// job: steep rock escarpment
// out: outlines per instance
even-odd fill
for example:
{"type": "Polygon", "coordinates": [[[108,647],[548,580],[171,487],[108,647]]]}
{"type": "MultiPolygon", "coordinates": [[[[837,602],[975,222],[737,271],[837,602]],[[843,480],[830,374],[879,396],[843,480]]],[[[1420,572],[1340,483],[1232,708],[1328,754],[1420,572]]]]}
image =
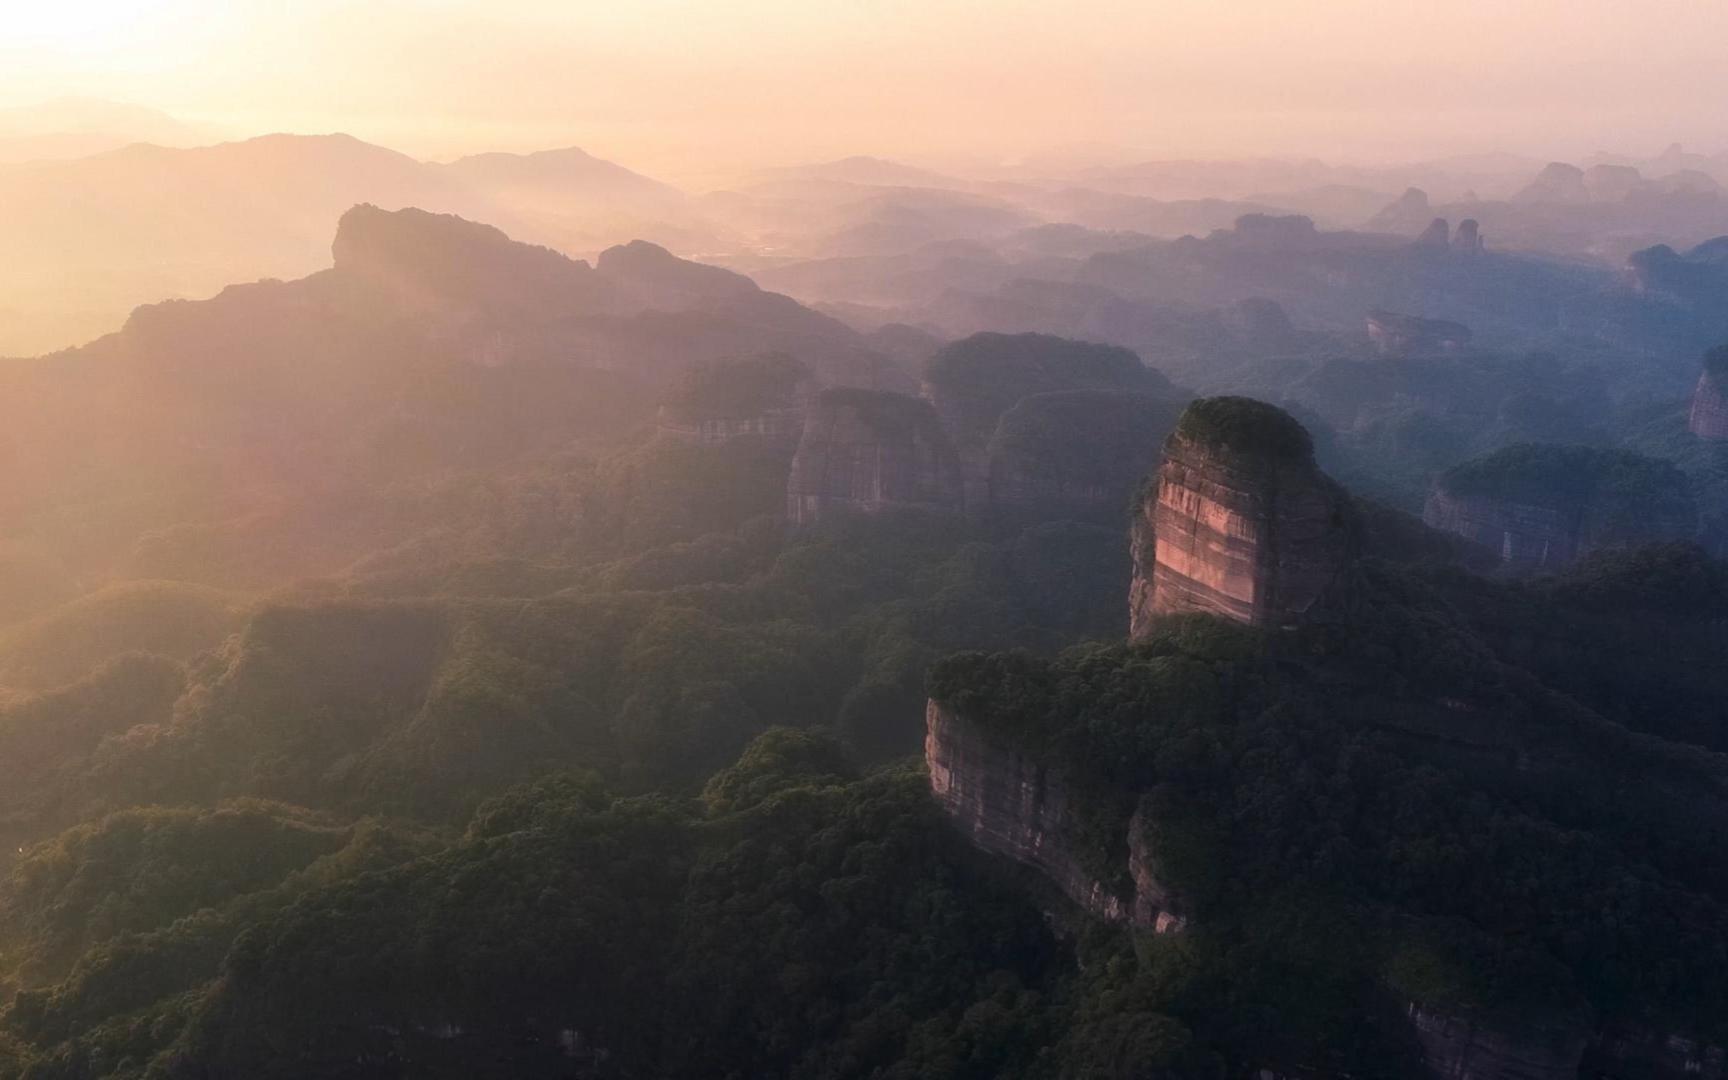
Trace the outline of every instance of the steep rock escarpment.
{"type": "Polygon", "coordinates": [[[1600,549],[1691,538],[1697,530],[1697,512],[1687,479],[1673,464],[1622,451],[1589,447],[1519,444],[1453,468],[1439,478],[1423,512],[1425,523],[1498,552],[1503,566],[1517,573],[1559,569],[1581,556],[1600,549]]]}
{"type": "Polygon", "coordinates": [[[1694,391],[1689,416],[1689,428],[1693,434],[1703,439],[1718,440],[1728,439],[1728,346],[1722,346],[1710,351],[1705,357],[1704,368],[1694,391]]]}
{"type": "Polygon", "coordinates": [[[1308,433],[1283,410],[1249,399],[1224,397],[1198,400],[1188,407],[1166,444],[1164,463],[1148,484],[1131,530],[1135,575],[1131,591],[1131,636],[1144,637],[1159,614],[1207,612],[1255,626],[1284,626],[1302,618],[1329,590],[1360,548],[1360,529],[1349,496],[1316,467],[1308,433]]]}
{"type": "Polygon", "coordinates": [[[1479,255],[1484,249],[1484,241],[1480,231],[1479,221],[1470,217],[1461,221],[1451,241],[1452,250],[1456,253],[1464,255],[1479,255]]]}
{"type": "Polygon", "coordinates": [[[837,513],[874,513],[893,506],[959,507],[961,491],[959,466],[937,415],[927,402],[894,393],[853,388],[829,388],[816,395],[810,407],[788,481],[787,514],[793,524],[810,524],[837,513]]]}
{"type": "Polygon", "coordinates": [[[1161,932],[1181,929],[1182,921],[1167,890],[1159,883],[1138,813],[1128,824],[1126,872],[1133,888],[1107,884],[1085,866],[1076,849],[1078,794],[1050,767],[992,737],[974,723],[933,700],[927,705],[925,753],[934,797],[978,848],[1008,857],[1039,870],[1071,900],[1096,917],[1161,932]]]}

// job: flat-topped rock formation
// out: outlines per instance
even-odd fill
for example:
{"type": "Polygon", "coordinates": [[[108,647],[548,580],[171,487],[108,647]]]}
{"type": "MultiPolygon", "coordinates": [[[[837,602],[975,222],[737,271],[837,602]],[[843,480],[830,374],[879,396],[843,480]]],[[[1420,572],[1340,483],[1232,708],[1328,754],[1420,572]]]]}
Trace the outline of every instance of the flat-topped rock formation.
{"type": "Polygon", "coordinates": [[[1159,448],[1175,424],[1183,403],[1150,393],[1103,390],[1072,390],[1027,396],[1003,415],[987,448],[989,491],[993,507],[1020,507],[1106,515],[1116,522],[1140,480],[1157,464],[1159,448]]]}
{"type": "Polygon", "coordinates": [[[1712,440],[1728,440],[1728,346],[1720,346],[1706,354],[1702,370],[1692,398],[1689,416],[1689,430],[1700,438],[1712,440]]]}
{"type": "Polygon", "coordinates": [[[1172,393],[1171,386],[1161,373],[1148,368],[1129,349],[1039,334],[978,333],[942,348],[926,367],[923,392],[941,418],[960,457],[965,478],[966,503],[970,507],[985,507],[991,502],[989,446],[1002,416],[1030,395],[1081,389],[1172,393]]]}
{"type": "Polygon", "coordinates": [[[810,405],[788,481],[787,514],[793,524],[810,524],[840,513],[873,513],[896,506],[919,506],[957,510],[961,501],[960,466],[937,414],[928,402],[901,394],[847,387],[826,389],[817,394],[810,405]]]}
{"type": "Polygon", "coordinates": [[[1192,402],[1164,446],[1164,462],[1148,484],[1131,529],[1135,571],[1131,594],[1131,636],[1145,636],[1158,615],[1204,611],[1255,626],[1286,626],[1298,621],[1324,597],[1361,546],[1360,527],[1348,494],[1318,470],[1308,432],[1288,414],[1271,405],[1245,398],[1219,397],[1192,402]]]}
{"type": "Polygon", "coordinates": [[[1517,573],[1555,570],[1598,549],[1691,538],[1697,529],[1697,512],[1687,479],[1673,464],[1624,451],[1589,447],[1519,444],[1453,468],[1438,479],[1424,510],[1424,521],[1432,527],[1451,532],[1498,553],[1504,567],[1517,573]]]}
{"type": "Polygon", "coordinates": [[[1451,320],[1433,319],[1381,310],[1368,313],[1364,324],[1369,338],[1381,355],[1394,356],[1455,351],[1469,344],[1472,334],[1468,327],[1451,320]]]}
{"type": "Polygon", "coordinates": [[[1045,764],[1012,748],[934,699],[927,705],[925,753],[934,797],[977,847],[1036,868],[1073,902],[1093,916],[1163,933],[1182,929],[1184,919],[1173,909],[1174,900],[1156,878],[1143,822],[1137,813],[1129,822],[1126,843],[1130,888],[1105,883],[1088,870],[1072,845],[1080,811],[1077,801],[1087,793],[1071,791],[1064,779],[1045,764]]]}
{"type": "Polygon", "coordinates": [[[1479,223],[1475,218],[1466,218],[1460,222],[1452,238],[1451,245],[1452,252],[1469,256],[1479,254],[1485,249],[1479,223]]]}

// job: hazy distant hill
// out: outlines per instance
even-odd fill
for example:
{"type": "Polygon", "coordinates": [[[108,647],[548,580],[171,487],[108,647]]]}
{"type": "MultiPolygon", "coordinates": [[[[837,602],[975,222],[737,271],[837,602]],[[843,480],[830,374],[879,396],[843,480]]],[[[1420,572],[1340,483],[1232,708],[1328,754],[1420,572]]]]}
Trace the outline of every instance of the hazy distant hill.
{"type": "Polygon", "coordinates": [[[793,180],[816,180],[868,186],[966,189],[974,186],[968,181],[929,170],[877,157],[856,155],[832,161],[771,169],[763,172],[763,179],[770,181],[793,180]]]}
{"type": "Polygon", "coordinates": [[[0,109],[0,163],[8,163],[82,157],[141,142],[167,146],[189,146],[213,141],[209,132],[190,126],[163,112],[139,106],[88,98],[64,98],[33,105],[0,109]]]}
{"type": "Polygon", "coordinates": [[[305,275],[327,263],[329,223],[349,207],[365,201],[389,208],[416,206],[501,222],[520,235],[581,252],[644,235],[664,239],[664,232],[647,226],[655,217],[675,215],[680,197],[674,189],[574,149],[522,156],[494,153],[437,166],[343,135],[273,135],[187,150],[139,144],[77,160],[0,166],[0,231],[9,255],[0,268],[0,295],[11,315],[0,332],[0,355],[24,355],[73,344],[117,327],[132,306],[165,298],[207,296],[230,282],[305,275]]]}
{"type": "Polygon", "coordinates": [[[74,350],[0,368],[0,526],[14,543],[53,555],[77,572],[105,572],[129,559],[161,577],[196,550],[237,552],[247,563],[222,572],[213,553],[205,558],[218,580],[251,583],[340,566],[360,553],[390,546],[379,539],[436,527],[435,509],[404,510],[383,490],[453,470],[494,467],[530,454],[582,450],[648,423],[663,379],[690,362],[769,352],[793,354],[831,382],[893,380],[882,359],[846,326],[728,271],[684,261],[645,241],[607,250],[594,265],[511,239],[493,227],[450,216],[358,206],[343,215],[333,246],[334,266],[298,280],[232,286],[210,300],[168,302],[138,308],[121,331],[74,350]],[[312,515],[294,527],[266,523],[303,501],[312,515]]]}

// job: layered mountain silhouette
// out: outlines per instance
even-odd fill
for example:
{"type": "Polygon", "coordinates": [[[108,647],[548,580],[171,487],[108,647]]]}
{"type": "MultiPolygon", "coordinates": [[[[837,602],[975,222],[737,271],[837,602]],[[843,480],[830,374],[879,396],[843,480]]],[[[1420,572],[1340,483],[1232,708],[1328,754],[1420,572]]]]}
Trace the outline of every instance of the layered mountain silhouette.
{"type": "Polygon", "coordinates": [[[77,349],[12,365],[0,373],[0,516],[10,535],[54,548],[72,563],[98,573],[132,557],[156,530],[198,521],[229,522],[303,502],[318,507],[317,536],[340,535],[350,511],[340,491],[366,489],[360,512],[381,513],[380,485],[603,442],[651,421],[653,403],[668,374],[695,360],[773,352],[795,354],[829,382],[893,381],[885,361],[844,325],[723,269],[688,262],[644,241],[609,249],[592,265],[455,216],[360,205],[341,215],[330,268],[296,280],[232,286],[210,300],[165,302],[138,308],[120,331],[77,349]]]}
{"type": "Polygon", "coordinates": [[[594,251],[636,237],[689,239],[690,227],[665,224],[681,214],[682,195],[665,185],[575,149],[527,155],[490,154],[434,165],[343,135],[270,135],[244,141],[185,149],[139,144],[71,161],[39,162],[0,168],[0,236],[6,236],[9,256],[0,267],[0,290],[13,310],[0,335],[0,355],[24,355],[72,344],[116,327],[134,305],[167,297],[209,295],[233,280],[301,276],[319,268],[327,258],[329,223],[349,207],[364,201],[393,209],[412,205],[502,223],[513,233],[572,252],[594,251]]]}

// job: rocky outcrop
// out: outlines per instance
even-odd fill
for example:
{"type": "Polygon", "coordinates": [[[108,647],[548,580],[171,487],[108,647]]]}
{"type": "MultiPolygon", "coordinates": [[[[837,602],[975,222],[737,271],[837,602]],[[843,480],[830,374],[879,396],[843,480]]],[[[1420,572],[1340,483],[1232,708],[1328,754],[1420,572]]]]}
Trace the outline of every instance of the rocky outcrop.
{"type": "Polygon", "coordinates": [[[1360,527],[1349,496],[1316,467],[1309,435],[1292,417],[1273,406],[1246,398],[1219,397],[1191,403],[1165,445],[1163,463],[1145,491],[1131,530],[1135,575],[1131,590],[1131,635],[1138,638],[1149,632],[1157,615],[1205,611],[1255,626],[1283,627],[1301,620],[1333,587],[1360,547],[1360,527]]]}
{"type": "Polygon", "coordinates": [[[925,753],[933,796],[977,847],[1036,868],[1079,907],[1096,917],[1162,933],[1183,928],[1169,891],[1159,882],[1140,814],[1131,818],[1127,826],[1125,884],[1106,883],[1086,867],[1076,850],[1076,791],[1044,763],[1015,750],[971,721],[932,699],[927,705],[925,753]]]}
{"type": "Polygon", "coordinates": [[[1423,1052],[1428,1075],[1445,1080],[1576,1080],[1588,1033],[1581,1024],[1513,1025],[1491,1017],[1455,1015],[1412,1003],[1406,1011],[1423,1052]]]}
{"type": "Polygon", "coordinates": [[[896,506],[959,508],[961,493],[959,465],[936,413],[927,402],[895,393],[854,388],[829,388],[816,395],[810,407],[788,480],[787,517],[795,524],[809,524],[840,513],[873,513],[896,506]]]}
{"type": "Polygon", "coordinates": [[[1449,320],[1433,319],[1376,309],[1366,317],[1365,327],[1368,337],[1379,353],[1388,356],[1403,356],[1457,351],[1468,344],[1472,336],[1470,329],[1462,324],[1449,320]]]}
{"type": "Polygon", "coordinates": [[[1478,221],[1472,217],[1461,221],[1451,240],[1451,250],[1458,254],[1472,256],[1479,254],[1484,250],[1484,244],[1478,221]]]}
{"type": "Polygon", "coordinates": [[[1706,356],[1704,367],[1694,391],[1689,414],[1689,430],[1700,438],[1712,440],[1728,440],[1728,345],[1711,350],[1706,356]]]}
{"type": "Polygon", "coordinates": [[[1456,467],[1439,477],[1422,515],[1428,525],[1460,536],[1498,553],[1503,566],[1521,573],[1555,570],[1590,552],[1604,548],[1691,538],[1697,529],[1697,512],[1687,479],[1673,464],[1618,450],[1523,443],[1456,467]]]}

